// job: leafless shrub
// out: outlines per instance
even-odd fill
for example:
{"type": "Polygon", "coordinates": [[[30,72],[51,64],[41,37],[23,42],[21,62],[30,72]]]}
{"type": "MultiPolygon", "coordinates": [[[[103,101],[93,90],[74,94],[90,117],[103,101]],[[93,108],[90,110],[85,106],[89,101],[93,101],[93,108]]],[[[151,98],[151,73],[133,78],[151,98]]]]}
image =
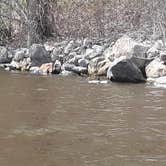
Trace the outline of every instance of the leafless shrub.
{"type": "MultiPolygon", "coordinates": [[[[41,42],[51,36],[57,40],[69,38],[83,38],[87,37],[92,38],[109,38],[116,39],[120,35],[124,33],[128,33],[137,32],[142,33],[145,37],[156,36],[156,38],[162,38],[164,43],[166,36],[166,5],[164,0],[94,0],[25,0],[0,0],[1,11],[0,12],[0,20],[2,20],[11,32],[15,40],[21,41],[20,44],[26,43],[30,45],[35,42],[41,42]]],[[[3,36],[1,31],[1,36],[3,36]]],[[[5,40],[1,38],[0,40],[5,40]]]]}

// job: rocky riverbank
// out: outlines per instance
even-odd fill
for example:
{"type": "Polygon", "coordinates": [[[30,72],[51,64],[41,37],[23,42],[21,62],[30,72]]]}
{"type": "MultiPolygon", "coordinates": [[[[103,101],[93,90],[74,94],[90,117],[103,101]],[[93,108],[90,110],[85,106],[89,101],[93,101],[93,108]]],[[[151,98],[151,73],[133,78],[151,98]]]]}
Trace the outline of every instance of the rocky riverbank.
{"type": "Polygon", "coordinates": [[[98,41],[87,39],[79,40],[75,40],[65,41],[57,43],[53,42],[47,42],[43,44],[33,44],[29,49],[25,48],[14,49],[0,46],[0,69],[9,71],[16,70],[27,72],[34,74],[40,74],[45,75],[49,74],[72,75],[86,76],[92,78],[100,78],[100,76],[105,77],[109,80],[114,81],[120,82],[124,82],[139,83],[147,81],[159,86],[162,85],[166,86],[166,48],[161,40],[155,41],[142,41],[142,42],[135,40],[128,36],[125,35],[113,43],[110,39],[96,40],[98,41]]]}

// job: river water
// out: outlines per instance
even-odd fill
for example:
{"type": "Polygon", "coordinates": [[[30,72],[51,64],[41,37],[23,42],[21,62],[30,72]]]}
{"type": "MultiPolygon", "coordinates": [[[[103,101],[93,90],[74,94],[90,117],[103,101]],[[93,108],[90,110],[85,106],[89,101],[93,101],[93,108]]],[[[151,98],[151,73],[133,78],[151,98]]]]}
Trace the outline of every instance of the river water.
{"type": "Polygon", "coordinates": [[[166,166],[166,89],[161,89],[145,84],[121,84],[115,83],[105,84],[88,84],[86,78],[73,77],[37,76],[23,74],[0,72],[0,166],[166,166]]]}

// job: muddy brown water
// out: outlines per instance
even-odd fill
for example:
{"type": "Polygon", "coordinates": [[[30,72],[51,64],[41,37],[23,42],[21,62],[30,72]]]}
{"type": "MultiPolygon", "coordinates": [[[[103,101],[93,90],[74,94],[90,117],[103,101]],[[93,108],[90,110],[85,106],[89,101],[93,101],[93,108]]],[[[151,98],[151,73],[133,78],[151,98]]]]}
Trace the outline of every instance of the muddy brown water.
{"type": "Polygon", "coordinates": [[[58,77],[34,76],[27,74],[23,74],[0,72],[0,166],[166,166],[166,89],[156,88],[152,86],[144,84],[121,84],[113,83],[105,85],[95,84],[89,84],[85,78],[73,77],[58,77]]]}

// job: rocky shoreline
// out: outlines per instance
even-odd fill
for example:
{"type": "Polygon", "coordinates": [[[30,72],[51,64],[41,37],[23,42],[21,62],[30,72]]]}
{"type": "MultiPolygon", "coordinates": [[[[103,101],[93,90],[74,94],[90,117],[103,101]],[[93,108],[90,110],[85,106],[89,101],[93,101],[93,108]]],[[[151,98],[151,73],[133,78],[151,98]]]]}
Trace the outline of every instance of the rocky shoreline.
{"type": "Polygon", "coordinates": [[[126,35],[124,35],[115,42],[109,42],[112,41],[108,39],[98,40],[97,41],[88,39],[78,40],[74,40],[59,42],[47,42],[43,44],[34,44],[29,48],[21,48],[15,49],[7,47],[0,46],[0,69],[8,71],[18,70],[19,71],[29,72],[33,74],[45,75],[49,74],[62,75],[76,75],[89,77],[90,79],[97,78],[99,83],[100,77],[104,77],[111,81],[120,82],[124,82],[139,83],[147,81],[157,86],[166,86],[166,47],[161,40],[153,41],[138,41],[126,35]]]}

